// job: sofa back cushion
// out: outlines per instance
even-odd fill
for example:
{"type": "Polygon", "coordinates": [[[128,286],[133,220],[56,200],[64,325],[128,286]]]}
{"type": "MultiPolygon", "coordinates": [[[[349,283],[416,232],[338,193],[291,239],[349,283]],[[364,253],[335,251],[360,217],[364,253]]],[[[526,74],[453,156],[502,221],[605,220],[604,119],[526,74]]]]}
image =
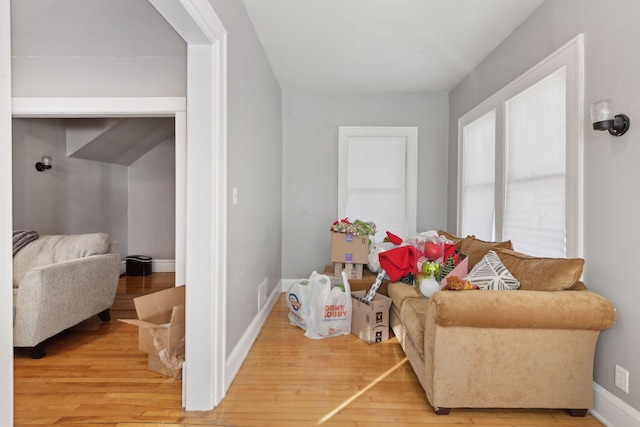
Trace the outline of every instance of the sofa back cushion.
{"type": "Polygon", "coordinates": [[[580,258],[555,258],[535,257],[504,248],[498,248],[494,250],[498,255],[502,262],[509,271],[520,283],[520,289],[525,290],[552,291],[570,289],[576,285],[581,277],[583,272],[584,260],[580,258]]]}
{"type": "Polygon", "coordinates": [[[512,242],[509,240],[501,242],[496,242],[486,241],[476,238],[475,236],[469,235],[463,238],[452,234],[442,230],[438,230],[438,235],[443,236],[452,241],[455,245],[455,249],[469,257],[469,271],[491,250],[495,248],[502,248],[513,249],[512,242]]]}
{"type": "Polygon", "coordinates": [[[478,239],[473,236],[467,236],[462,240],[460,250],[461,252],[469,257],[469,269],[471,269],[491,250],[501,248],[512,249],[512,242],[509,240],[502,242],[495,242],[485,241],[478,239]]]}
{"type": "Polygon", "coordinates": [[[109,235],[105,233],[88,233],[90,234],[67,235],[58,235],[40,236],[40,238],[28,244],[23,248],[17,252],[13,259],[13,286],[17,288],[28,270],[45,265],[95,255],[108,253],[109,245],[109,235]]]}

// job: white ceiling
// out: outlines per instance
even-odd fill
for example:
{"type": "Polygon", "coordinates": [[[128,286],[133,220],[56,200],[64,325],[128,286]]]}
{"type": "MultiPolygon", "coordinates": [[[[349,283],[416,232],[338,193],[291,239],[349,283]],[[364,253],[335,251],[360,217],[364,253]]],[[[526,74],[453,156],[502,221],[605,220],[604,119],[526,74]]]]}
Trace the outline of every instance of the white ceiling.
{"type": "MultiPolygon", "coordinates": [[[[545,0],[243,0],[282,89],[288,91],[352,92],[449,92],[545,0]]],[[[12,49],[14,58],[63,57],[186,57],[186,44],[146,0],[12,0],[12,49]]]]}
{"type": "Polygon", "coordinates": [[[243,0],[283,91],[353,92],[449,92],[545,0],[243,0]]]}

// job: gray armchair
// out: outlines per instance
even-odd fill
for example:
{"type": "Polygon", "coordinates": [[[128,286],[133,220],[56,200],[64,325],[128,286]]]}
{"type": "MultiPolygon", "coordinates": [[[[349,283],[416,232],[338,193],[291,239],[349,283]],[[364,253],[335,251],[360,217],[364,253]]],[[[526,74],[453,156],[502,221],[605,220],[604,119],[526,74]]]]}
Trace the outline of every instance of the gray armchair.
{"type": "Polygon", "coordinates": [[[90,234],[43,236],[28,244],[14,255],[13,270],[14,304],[14,347],[24,347],[33,358],[40,358],[45,356],[44,344],[45,340],[85,320],[94,315],[98,315],[104,321],[110,320],[110,310],[115,297],[120,271],[120,253],[110,251],[109,236],[103,232],[90,234]]]}

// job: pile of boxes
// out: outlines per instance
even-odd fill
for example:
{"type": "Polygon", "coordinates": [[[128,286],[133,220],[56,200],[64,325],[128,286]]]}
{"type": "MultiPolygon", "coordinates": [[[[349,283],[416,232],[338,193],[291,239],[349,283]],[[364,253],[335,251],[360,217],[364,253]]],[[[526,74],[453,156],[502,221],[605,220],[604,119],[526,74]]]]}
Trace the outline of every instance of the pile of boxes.
{"type": "Polygon", "coordinates": [[[332,232],[331,241],[331,261],[334,267],[333,276],[340,277],[343,270],[345,270],[349,279],[362,279],[363,267],[368,261],[369,239],[369,235],[356,235],[349,233],[344,233],[332,232]]]}
{"type": "MultiPolygon", "coordinates": [[[[389,313],[392,300],[378,291],[370,302],[364,298],[368,295],[368,290],[352,290],[352,310],[351,333],[369,344],[385,341],[389,339],[389,313]]],[[[349,279],[359,280],[363,279],[363,268],[368,263],[369,245],[369,235],[356,235],[345,233],[332,232],[331,241],[331,261],[333,265],[333,276],[340,277],[343,270],[345,270],[349,279]]]]}

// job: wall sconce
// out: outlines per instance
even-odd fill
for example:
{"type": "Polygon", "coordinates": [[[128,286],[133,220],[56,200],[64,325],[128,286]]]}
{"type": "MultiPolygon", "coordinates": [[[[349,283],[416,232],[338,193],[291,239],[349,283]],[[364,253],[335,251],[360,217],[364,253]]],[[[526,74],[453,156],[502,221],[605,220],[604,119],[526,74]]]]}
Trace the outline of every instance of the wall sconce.
{"type": "Polygon", "coordinates": [[[630,118],[623,114],[614,115],[615,106],[612,100],[607,99],[592,103],[591,106],[591,117],[593,125],[593,130],[597,130],[601,131],[608,130],[611,135],[616,136],[622,136],[630,128],[630,118]]]}
{"type": "Polygon", "coordinates": [[[43,156],[41,162],[37,162],[35,165],[36,170],[40,172],[41,172],[47,169],[51,169],[52,167],[52,158],[49,156],[43,156]]]}

